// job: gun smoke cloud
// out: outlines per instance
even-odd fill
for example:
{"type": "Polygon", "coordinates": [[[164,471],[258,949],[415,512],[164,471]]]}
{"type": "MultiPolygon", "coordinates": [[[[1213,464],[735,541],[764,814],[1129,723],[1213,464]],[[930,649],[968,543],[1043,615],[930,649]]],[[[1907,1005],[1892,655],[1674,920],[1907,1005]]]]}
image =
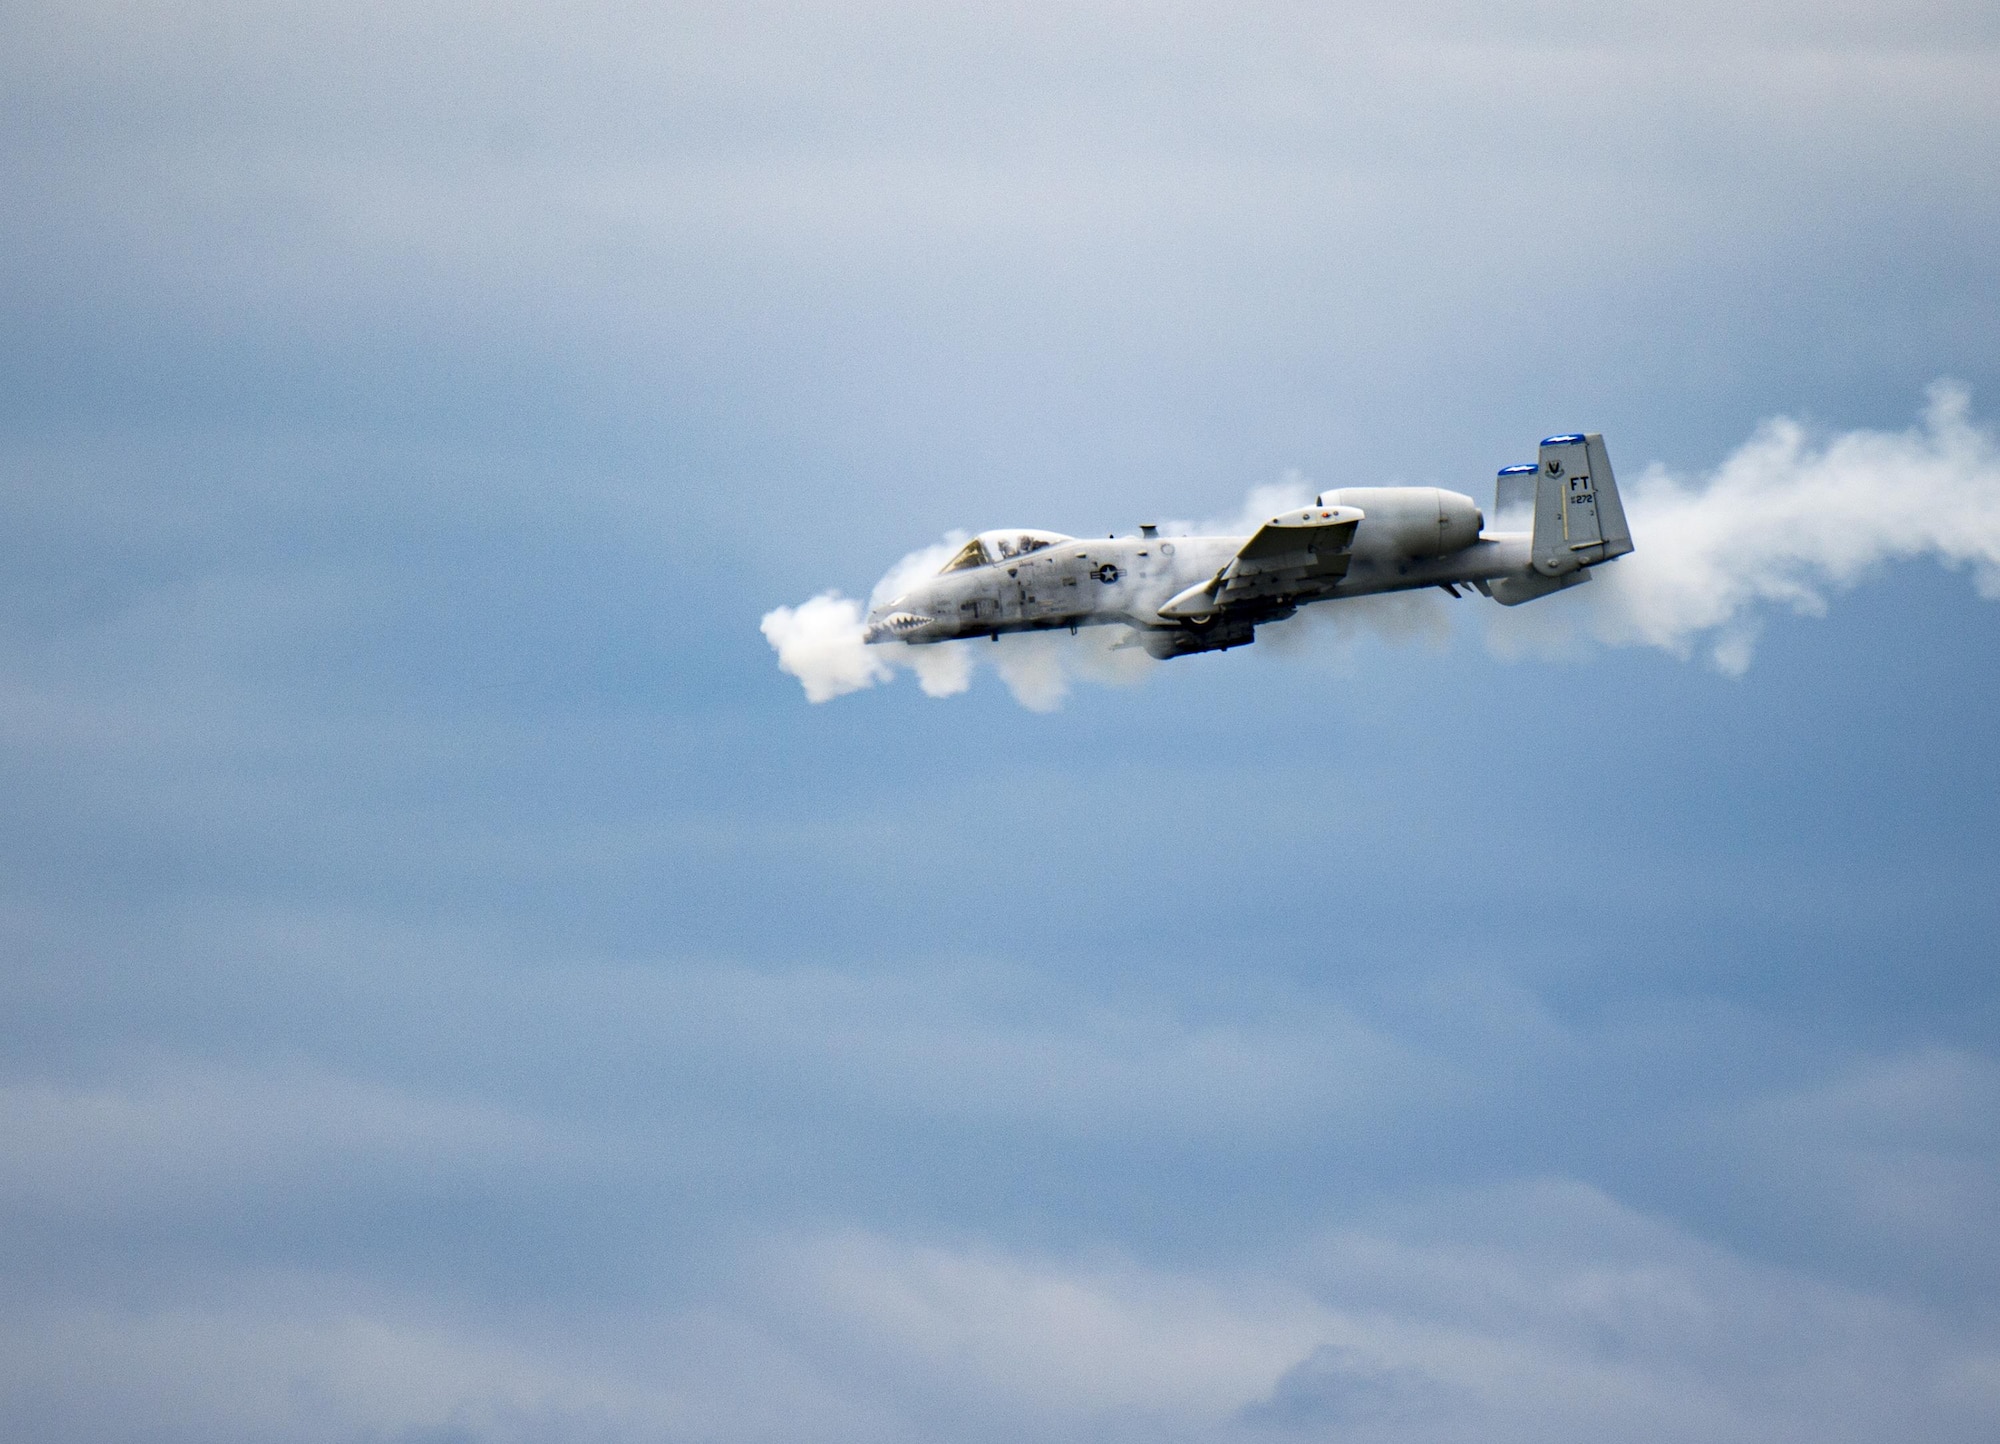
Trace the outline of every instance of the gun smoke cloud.
{"type": "MultiPolygon", "coordinates": [[[[830,590],[795,607],[779,607],[764,615],[759,627],[778,656],[781,670],[800,679],[810,703],[819,703],[893,679],[897,663],[915,672],[926,696],[947,697],[969,688],[973,664],[960,643],[919,648],[870,646],[864,642],[864,605],[830,590]]],[[[870,603],[898,595],[915,579],[937,570],[967,537],[955,531],[939,543],[907,555],[874,586],[870,603]]]]}
{"type": "MultiPolygon", "coordinates": [[[[1892,563],[1931,557],[1951,568],[1970,566],[1979,596],[2000,601],[2000,440],[1972,419],[1969,392],[1954,382],[1934,383],[1919,424],[1901,432],[1854,430],[1816,441],[1805,426],[1786,417],[1770,420],[1707,477],[1691,481],[1656,463],[1620,480],[1638,551],[1598,570],[1590,583],[1516,608],[1476,607],[1487,645],[1503,656],[1566,650],[1584,644],[1656,647],[1684,660],[1700,654],[1726,674],[1741,675],[1751,664],[1762,617],[1771,606],[1823,617],[1832,594],[1853,587],[1892,563]]],[[[978,665],[991,665],[1021,704],[1039,712],[1059,707],[1074,679],[1130,684],[1156,664],[1137,648],[1118,648],[1126,629],[1110,627],[1003,637],[1000,642],[870,646],[862,642],[864,604],[829,591],[796,606],[775,608],[760,623],[784,671],[798,678],[813,703],[883,683],[907,668],[930,697],[967,691],[978,665]]],[[[1470,609],[1425,593],[1322,603],[1299,614],[1313,624],[1302,633],[1293,622],[1266,629],[1280,653],[1296,655],[1329,629],[1337,638],[1440,642],[1470,609]]],[[[943,564],[966,536],[957,533],[904,559],[875,586],[870,603],[893,597],[943,564]]],[[[1253,491],[1246,518],[1311,492],[1304,477],[1290,476],[1253,491]]]]}

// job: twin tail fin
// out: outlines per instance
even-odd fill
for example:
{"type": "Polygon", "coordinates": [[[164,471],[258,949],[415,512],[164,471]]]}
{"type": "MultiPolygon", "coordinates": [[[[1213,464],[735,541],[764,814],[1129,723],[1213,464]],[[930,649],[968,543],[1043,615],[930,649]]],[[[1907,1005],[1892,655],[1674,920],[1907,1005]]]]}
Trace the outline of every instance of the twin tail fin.
{"type": "Polygon", "coordinates": [[[1530,572],[1492,582],[1491,595],[1505,605],[1515,605],[1588,580],[1588,567],[1634,551],[1634,545],[1601,433],[1567,433],[1542,440],[1536,467],[1509,467],[1499,475],[1495,512],[1510,510],[1510,497],[1525,502],[1527,472],[1533,472],[1530,572]]]}

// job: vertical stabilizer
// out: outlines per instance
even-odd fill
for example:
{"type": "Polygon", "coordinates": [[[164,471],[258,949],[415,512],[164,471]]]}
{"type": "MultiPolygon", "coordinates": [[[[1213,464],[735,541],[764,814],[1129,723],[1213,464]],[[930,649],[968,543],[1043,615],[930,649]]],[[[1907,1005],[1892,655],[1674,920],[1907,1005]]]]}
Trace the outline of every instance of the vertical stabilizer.
{"type": "Polygon", "coordinates": [[[1502,468],[1497,474],[1495,484],[1495,501],[1491,516],[1490,528],[1497,532],[1523,532],[1532,530],[1539,466],[1535,464],[1519,464],[1502,468]]]}
{"type": "Polygon", "coordinates": [[[1545,576],[1557,577],[1634,550],[1602,435],[1571,433],[1543,439],[1536,483],[1531,559],[1535,570],[1545,576]]]}

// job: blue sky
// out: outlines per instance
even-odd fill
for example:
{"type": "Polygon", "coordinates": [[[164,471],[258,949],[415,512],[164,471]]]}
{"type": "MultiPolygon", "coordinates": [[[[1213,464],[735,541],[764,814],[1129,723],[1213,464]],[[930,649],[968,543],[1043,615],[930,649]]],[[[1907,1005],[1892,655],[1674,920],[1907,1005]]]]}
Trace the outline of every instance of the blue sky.
{"type": "MultiPolygon", "coordinates": [[[[1602,429],[1629,489],[1657,462],[1696,491],[1771,418],[1913,446],[1932,382],[1960,382],[1990,462],[1967,473],[1963,534],[1991,526],[2000,282],[2000,29],[1989,6],[1176,6],[290,7],[15,5],[3,23],[0,351],[0,848],[0,1423],[46,1441],[1585,1440],[1987,1440],[2000,1422],[2000,987],[1995,987],[2000,611],[1943,552],[1956,519],[1818,585],[1820,613],[1745,594],[1746,671],[1607,634],[1580,593],[1538,602],[1535,645],[1497,648],[1474,603],[1438,600],[1403,630],[1324,624],[1024,711],[989,672],[944,700],[899,683],[809,706],[757,632],[761,615],[831,587],[851,595],[950,528],[1026,523],[1082,534],[1232,512],[1254,486],[1412,482],[1473,491],[1556,429],[1602,429]]],[[[1917,505],[1891,469],[1878,496],[1885,536],[1917,505]]]]}

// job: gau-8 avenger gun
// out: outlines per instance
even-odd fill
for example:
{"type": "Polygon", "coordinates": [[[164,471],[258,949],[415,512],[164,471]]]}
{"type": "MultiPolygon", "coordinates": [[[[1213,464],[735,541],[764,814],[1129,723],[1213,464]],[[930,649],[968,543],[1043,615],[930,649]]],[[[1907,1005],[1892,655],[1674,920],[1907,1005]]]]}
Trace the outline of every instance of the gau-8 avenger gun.
{"type": "Polygon", "coordinates": [[[935,575],[870,612],[865,640],[918,644],[1004,633],[1115,624],[1134,629],[1133,641],[1159,659],[1251,644],[1258,625],[1289,617],[1303,604],[1434,586],[1458,597],[1468,588],[1510,607],[1589,580],[1589,568],[1634,550],[1602,436],[1593,433],[1555,435],[1541,442],[1539,464],[1504,467],[1496,482],[1496,521],[1530,520],[1528,531],[1488,531],[1482,510],[1469,495],[1430,487],[1354,487],[1322,493],[1313,505],[1274,515],[1249,536],[1163,537],[1150,525],[1136,537],[1088,540],[1037,530],[994,530],[975,536],[935,575]]]}

